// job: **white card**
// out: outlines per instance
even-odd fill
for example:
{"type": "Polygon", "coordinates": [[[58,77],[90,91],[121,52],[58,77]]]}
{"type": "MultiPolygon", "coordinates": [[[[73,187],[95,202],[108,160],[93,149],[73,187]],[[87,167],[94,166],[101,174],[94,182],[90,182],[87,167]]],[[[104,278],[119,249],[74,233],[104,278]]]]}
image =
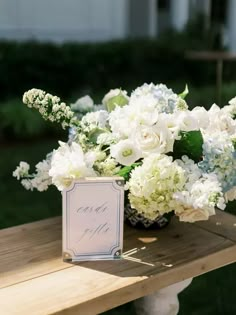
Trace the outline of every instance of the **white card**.
{"type": "Polygon", "coordinates": [[[87,178],[75,181],[72,184],[69,188],[63,191],[63,257],[65,261],[103,260],[112,259],[117,259],[121,258],[123,243],[123,230],[124,208],[124,181],[122,177],[96,177],[94,178],[87,178]]]}

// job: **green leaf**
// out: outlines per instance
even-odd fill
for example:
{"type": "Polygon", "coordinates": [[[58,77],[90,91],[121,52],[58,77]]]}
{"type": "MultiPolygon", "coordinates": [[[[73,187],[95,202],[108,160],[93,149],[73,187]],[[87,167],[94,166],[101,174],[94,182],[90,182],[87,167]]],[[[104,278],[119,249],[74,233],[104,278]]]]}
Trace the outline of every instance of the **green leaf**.
{"type": "Polygon", "coordinates": [[[188,86],[186,83],[184,91],[177,96],[181,97],[182,99],[186,99],[185,98],[188,94],[189,93],[188,86]]]}
{"type": "Polygon", "coordinates": [[[108,112],[109,112],[113,111],[116,107],[117,106],[122,107],[128,104],[128,100],[122,93],[121,91],[118,95],[111,98],[107,101],[106,105],[108,112]]]}
{"type": "Polygon", "coordinates": [[[97,142],[97,140],[98,136],[102,134],[103,132],[104,134],[104,130],[100,128],[96,127],[98,128],[95,128],[91,131],[89,132],[88,137],[90,142],[94,144],[98,143],[97,142]]]}
{"type": "Polygon", "coordinates": [[[133,163],[133,164],[129,166],[125,166],[122,168],[120,170],[117,174],[117,175],[122,177],[126,180],[124,181],[128,181],[129,180],[130,172],[136,167],[141,165],[141,163],[139,162],[137,163],[133,163]]]}
{"type": "Polygon", "coordinates": [[[185,132],[181,131],[180,136],[181,134],[181,139],[175,141],[173,151],[173,155],[174,159],[181,159],[182,155],[187,155],[188,157],[196,162],[198,162],[202,159],[203,149],[202,150],[203,143],[203,139],[201,131],[200,130],[194,131],[185,132]]]}

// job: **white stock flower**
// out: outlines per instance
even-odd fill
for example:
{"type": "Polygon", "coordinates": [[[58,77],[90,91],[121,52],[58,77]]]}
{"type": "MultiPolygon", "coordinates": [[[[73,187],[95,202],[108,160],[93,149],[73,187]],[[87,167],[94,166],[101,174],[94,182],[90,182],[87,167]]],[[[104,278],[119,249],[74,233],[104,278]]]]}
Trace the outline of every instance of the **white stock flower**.
{"type": "Polygon", "coordinates": [[[116,144],[110,146],[110,153],[113,158],[115,158],[116,161],[122,165],[130,165],[134,163],[136,161],[141,158],[141,151],[135,146],[131,140],[127,139],[126,140],[122,140],[116,144]]]}
{"type": "Polygon", "coordinates": [[[60,98],[52,95],[42,90],[38,89],[32,89],[24,93],[23,97],[23,101],[28,107],[37,109],[45,120],[48,120],[52,122],[56,122],[61,123],[62,128],[64,129],[70,125],[74,121],[75,117],[69,106],[62,102],[60,102],[60,98]]]}
{"type": "Polygon", "coordinates": [[[36,173],[34,177],[31,181],[32,186],[38,190],[39,191],[46,191],[48,188],[52,183],[51,177],[49,176],[49,172],[51,165],[51,158],[49,158],[40,162],[36,165],[36,173]]]}
{"type": "Polygon", "coordinates": [[[17,179],[18,180],[23,177],[27,176],[28,174],[29,168],[30,170],[30,165],[27,163],[23,161],[21,161],[19,165],[13,173],[13,177],[16,177],[17,179]]]}
{"type": "Polygon", "coordinates": [[[22,179],[21,182],[22,186],[27,190],[31,190],[31,192],[34,188],[34,187],[31,180],[29,179],[22,179]]]}
{"type": "Polygon", "coordinates": [[[52,183],[57,186],[58,190],[62,190],[70,185],[73,180],[88,176],[96,176],[96,174],[91,167],[91,163],[88,165],[83,152],[80,145],[74,142],[70,146],[67,144],[59,141],[60,147],[56,150],[54,150],[52,157],[51,166],[51,170],[50,168],[49,174],[52,178],[52,183]]]}

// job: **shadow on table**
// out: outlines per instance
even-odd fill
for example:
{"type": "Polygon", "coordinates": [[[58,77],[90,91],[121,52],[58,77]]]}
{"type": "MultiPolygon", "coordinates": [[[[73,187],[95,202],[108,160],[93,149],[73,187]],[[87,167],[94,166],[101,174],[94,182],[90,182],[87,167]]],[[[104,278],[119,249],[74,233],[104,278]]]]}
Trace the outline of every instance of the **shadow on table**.
{"type": "Polygon", "coordinates": [[[210,232],[196,225],[184,223],[181,223],[174,219],[169,226],[162,230],[156,231],[145,231],[135,230],[134,228],[126,227],[124,241],[124,251],[122,260],[108,261],[95,261],[72,263],[86,268],[90,268],[101,272],[108,273],[121,277],[150,277],[157,274],[172,270],[181,265],[185,265],[193,263],[200,258],[209,256],[211,254],[231,246],[231,242],[224,237],[210,232]]]}

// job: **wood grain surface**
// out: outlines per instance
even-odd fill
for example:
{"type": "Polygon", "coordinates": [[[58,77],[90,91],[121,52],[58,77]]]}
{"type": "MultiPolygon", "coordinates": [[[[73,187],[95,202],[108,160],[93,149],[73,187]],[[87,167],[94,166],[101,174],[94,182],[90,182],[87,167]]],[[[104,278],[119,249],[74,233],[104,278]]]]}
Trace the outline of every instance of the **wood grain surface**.
{"type": "Polygon", "coordinates": [[[86,262],[75,264],[63,263],[61,256],[61,218],[54,218],[11,228],[0,231],[0,314],[6,315],[51,314],[81,314],[86,315],[97,314],[160,289],[176,282],[193,277],[236,261],[236,217],[222,212],[218,213],[208,221],[195,224],[181,223],[174,219],[168,227],[160,231],[142,231],[126,226],[124,241],[124,259],[120,261],[108,261],[86,262]]]}

